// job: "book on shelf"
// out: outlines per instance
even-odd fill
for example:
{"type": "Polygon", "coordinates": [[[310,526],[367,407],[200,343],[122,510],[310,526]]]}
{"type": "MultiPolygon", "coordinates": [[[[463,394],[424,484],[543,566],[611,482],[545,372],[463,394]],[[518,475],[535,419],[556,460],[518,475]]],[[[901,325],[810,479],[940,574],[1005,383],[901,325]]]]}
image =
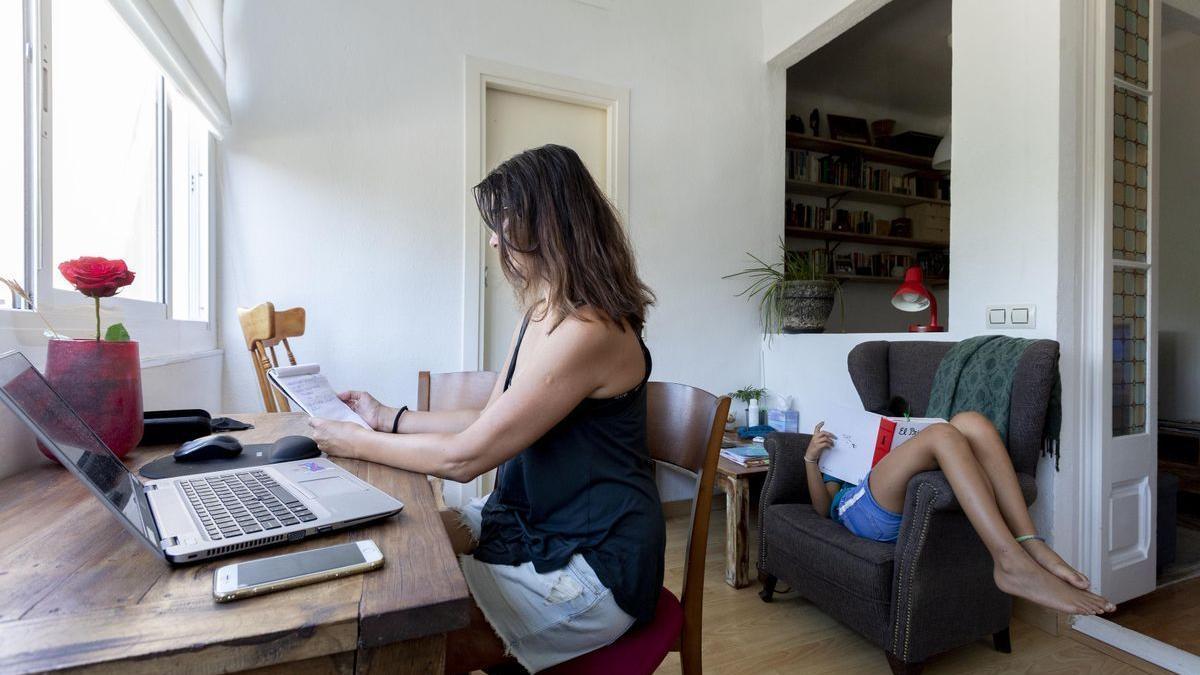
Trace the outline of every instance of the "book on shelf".
{"type": "Polygon", "coordinates": [[[867,162],[859,155],[853,153],[841,154],[826,154],[819,157],[809,151],[789,148],[785,152],[785,175],[787,180],[804,181],[836,187],[853,188],[939,200],[949,200],[950,181],[943,173],[935,171],[914,171],[900,172],[886,166],[877,166],[867,162]]]}
{"type": "Polygon", "coordinates": [[[738,446],[721,450],[721,456],[740,465],[750,467],[761,466],[765,466],[769,464],[769,456],[764,447],[760,445],[749,445],[745,446],[738,446]]]}

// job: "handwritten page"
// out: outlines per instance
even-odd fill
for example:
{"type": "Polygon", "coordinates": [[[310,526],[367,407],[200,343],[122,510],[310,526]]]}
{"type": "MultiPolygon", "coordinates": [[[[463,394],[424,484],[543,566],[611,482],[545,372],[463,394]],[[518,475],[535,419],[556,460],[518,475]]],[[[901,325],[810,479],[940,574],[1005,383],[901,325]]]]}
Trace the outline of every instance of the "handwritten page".
{"type": "Polygon", "coordinates": [[[863,410],[836,405],[829,405],[823,429],[835,435],[834,445],[822,454],[819,465],[822,472],[852,484],[860,484],[869,472],[882,458],[932,424],[946,421],[939,418],[920,418],[886,417],[863,410]]]}
{"type": "Polygon", "coordinates": [[[283,393],[303,411],[314,417],[354,423],[371,430],[369,425],[343,402],[338,398],[336,393],[320,370],[320,366],[315,363],[269,369],[268,376],[272,384],[283,393]]]}

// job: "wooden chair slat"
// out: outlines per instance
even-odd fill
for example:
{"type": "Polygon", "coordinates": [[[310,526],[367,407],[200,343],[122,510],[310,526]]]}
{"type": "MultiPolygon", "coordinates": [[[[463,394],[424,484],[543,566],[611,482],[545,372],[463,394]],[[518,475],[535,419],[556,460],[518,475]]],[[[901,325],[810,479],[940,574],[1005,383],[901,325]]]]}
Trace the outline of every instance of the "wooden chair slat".
{"type": "Polygon", "coordinates": [[[287,339],[304,335],[306,320],[306,311],[301,307],[277,311],[272,302],[265,302],[252,308],[238,308],[237,312],[247,346],[251,356],[264,405],[267,412],[290,412],[290,405],[285,396],[272,388],[266,375],[269,369],[281,365],[275,347],[282,342],[289,365],[297,365],[297,361],[287,339]]]}

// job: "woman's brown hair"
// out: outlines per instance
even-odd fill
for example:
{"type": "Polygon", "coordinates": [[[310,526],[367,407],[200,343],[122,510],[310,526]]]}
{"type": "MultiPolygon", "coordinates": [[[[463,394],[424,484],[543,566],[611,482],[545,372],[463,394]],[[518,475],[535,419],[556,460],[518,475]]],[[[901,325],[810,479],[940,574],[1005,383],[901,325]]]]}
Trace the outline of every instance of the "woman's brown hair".
{"type": "Polygon", "coordinates": [[[532,307],[544,297],[548,301],[537,309],[537,321],[551,315],[554,329],[566,316],[580,317],[579,309],[587,305],[623,329],[626,321],[639,333],[644,325],[647,307],[655,302],[653,293],[639,278],[632,249],[615,211],[574,150],[560,145],[548,145],[520,153],[502,163],[474,188],[475,199],[485,224],[497,234],[502,268],[523,307],[532,307]]]}

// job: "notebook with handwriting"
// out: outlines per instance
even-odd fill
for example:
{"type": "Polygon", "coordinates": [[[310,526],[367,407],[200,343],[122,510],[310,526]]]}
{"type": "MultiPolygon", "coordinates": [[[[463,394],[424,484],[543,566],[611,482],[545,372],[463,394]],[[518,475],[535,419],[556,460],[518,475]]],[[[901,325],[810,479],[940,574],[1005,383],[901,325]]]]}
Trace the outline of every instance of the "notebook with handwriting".
{"type": "Polygon", "coordinates": [[[321,373],[319,364],[304,364],[269,369],[267,373],[271,384],[279,390],[300,409],[314,417],[354,423],[368,429],[372,429],[366,422],[337,397],[337,393],[321,373]]]}

